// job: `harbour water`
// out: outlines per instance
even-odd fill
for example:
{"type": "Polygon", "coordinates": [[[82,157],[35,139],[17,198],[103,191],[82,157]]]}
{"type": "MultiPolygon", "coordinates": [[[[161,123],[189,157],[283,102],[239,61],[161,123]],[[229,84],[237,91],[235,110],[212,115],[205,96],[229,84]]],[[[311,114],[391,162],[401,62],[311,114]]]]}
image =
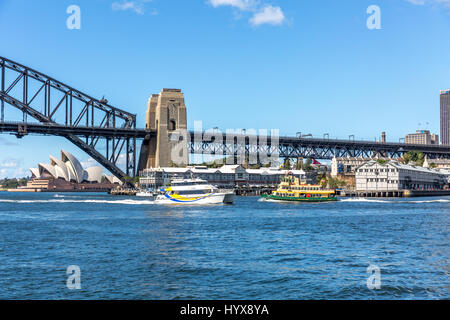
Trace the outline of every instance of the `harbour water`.
{"type": "Polygon", "coordinates": [[[156,205],[150,201],[133,197],[116,197],[105,194],[28,194],[0,192],[0,299],[450,299],[450,197],[402,199],[347,199],[334,203],[278,203],[261,201],[256,197],[237,197],[234,205],[206,206],[180,206],[172,207],[156,205]],[[66,286],[68,265],[78,265],[81,271],[81,290],[69,290],[66,286]],[[381,289],[370,290],[367,285],[369,264],[380,268],[381,289]]]}

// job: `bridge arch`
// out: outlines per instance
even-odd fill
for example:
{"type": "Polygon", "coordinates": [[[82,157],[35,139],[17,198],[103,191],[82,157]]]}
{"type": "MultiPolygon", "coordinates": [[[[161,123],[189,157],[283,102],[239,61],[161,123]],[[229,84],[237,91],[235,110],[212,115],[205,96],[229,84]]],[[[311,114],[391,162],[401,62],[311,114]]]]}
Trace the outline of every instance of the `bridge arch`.
{"type": "Polygon", "coordinates": [[[6,58],[0,57],[1,78],[0,85],[0,131],[8,131],[15,127],[17,137],[23,137],[30,132],[64,137],[85,152],[119,179],[126,180],[128,176],[132,177],[136,175],[136,139],[140,137],[136,129],[136,115],[110,105],[106,99],[98,100],[45,74],[6,58]],[[6,106],[23,114],[21,119],[15,118],[12,122],[5,121],[6,106]],[[124,172],[118,165],[119,156],[123,153],[126,155],[124,172]],[[99,148],[99,141],[106,142],[106,148],[99,148]],[[29,122],[30,118],[38,122],[29,122]]]}

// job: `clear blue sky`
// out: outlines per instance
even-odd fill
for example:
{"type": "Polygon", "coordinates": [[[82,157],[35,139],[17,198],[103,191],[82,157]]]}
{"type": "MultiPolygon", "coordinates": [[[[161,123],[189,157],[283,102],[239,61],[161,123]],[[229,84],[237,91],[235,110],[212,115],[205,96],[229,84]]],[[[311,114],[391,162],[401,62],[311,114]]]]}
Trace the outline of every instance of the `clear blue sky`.
{"type": "MultiPolygon", "coordinates": [[[[358,138],[374,140],[383,131],[387,132],[388,140],[397,141],[406,134],[425,127],[439,134],[439,90],[450,88],[450,1],[426,0],[324,0],[304,1],[282,0],[174,0],[132,1],[92,0],[50,1],[0,0],[1,55],[34,68],[100,99],[104,94],[111,104],[137,114],[139,126],[143,127],[147,98],[165,87],[181,88],[185,94],[190,128],[195,120],[203,120],[204,128],[279,128],[282,134],[294,135],[298,131],[320,136],[327,132],[332,137],[346,138],[352,133],[358,138]],[[66,28],[67,6],[75,4],[81,8],[81,30],[70,30],[66,28]],[[366,25],[368,6],[373,4],[381,8],[381,30],[369,30],[366,25]]],[[[85,162],[89,157],[62,138],[29,136],[20,140],[8,135],[0,135],[0,178],[27,175],[27,168],[48,160],[48,154],[59,155],[59,149],[65,148],[85,162]]]]}

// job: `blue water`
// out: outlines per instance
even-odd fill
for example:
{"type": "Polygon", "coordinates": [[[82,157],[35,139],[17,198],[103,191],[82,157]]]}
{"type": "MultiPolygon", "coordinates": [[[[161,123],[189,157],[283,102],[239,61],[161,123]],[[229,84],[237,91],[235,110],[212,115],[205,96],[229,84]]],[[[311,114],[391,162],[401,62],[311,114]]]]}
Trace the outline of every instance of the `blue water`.
{"type": "Polygon", "coordinates": [[[104,194],[24,194],[0,192],[0,299],[361,299],[449,299],[450,248],[450,198],[419,198],[407,200],[346,200],[338,203],[300,204],[264,202],[255,197],[237,198],[233,206],[170,207],[153,204],[149,201],[130,197],[115,197],[104,194]],[[77,264],[81,270],[81,290],[69,290],[66,286],[66,267],[77,264]],[[381,288],[376,290],[367,289],[368,265],[377,265],[381,271],[381,288]]]}

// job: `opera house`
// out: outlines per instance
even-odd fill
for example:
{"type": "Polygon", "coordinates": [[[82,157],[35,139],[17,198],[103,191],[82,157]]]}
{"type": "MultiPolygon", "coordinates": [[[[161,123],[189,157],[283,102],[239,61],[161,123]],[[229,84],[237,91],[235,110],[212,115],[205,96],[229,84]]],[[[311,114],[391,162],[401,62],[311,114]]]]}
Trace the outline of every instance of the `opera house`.
{"type": "Polygon", "coordinates": [[[50,164],[39,163],[37,168],[30,168],[32,175],[31,179],[25,187],[21,187],[10,191],[49,192],[47,191],[58,192],[87,192],[108,191],[121,183],[117,177],[105,175],[103,180],[102,167],[96,166],[84,169],[78,159],[65,150],[61,150],[61,156],[60,160],[50,155],[50,164]]]}

